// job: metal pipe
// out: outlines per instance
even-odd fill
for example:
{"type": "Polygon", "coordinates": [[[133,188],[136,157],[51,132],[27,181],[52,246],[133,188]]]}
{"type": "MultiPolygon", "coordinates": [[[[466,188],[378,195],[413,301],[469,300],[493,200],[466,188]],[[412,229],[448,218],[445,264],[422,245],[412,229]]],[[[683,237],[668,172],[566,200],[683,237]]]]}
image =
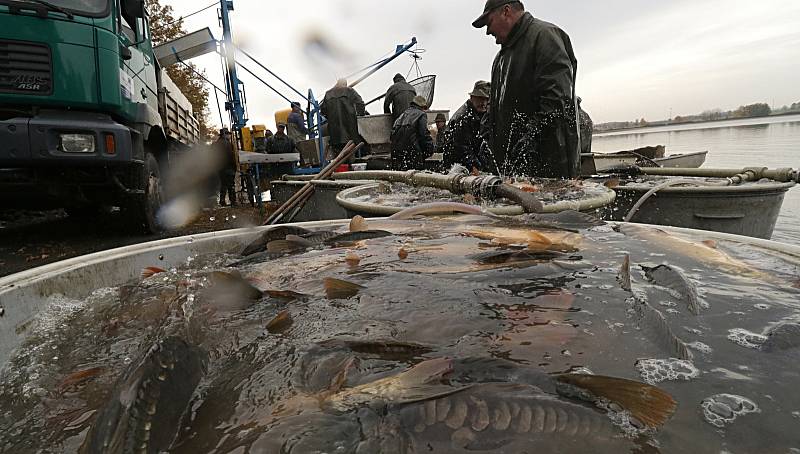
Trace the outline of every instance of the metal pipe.
{"type": "Polygon", "coordinates": [[[412,37],[412,39],[410,43],[397,49],[394,55],[387,58],[381,64],[377,66],[349,85],[351,88],[356,86],[359,83],[369,77],[376,72],[398,57],[403,53],[412,47],[417,44],[416,37],[412,37]]]}
{"type": "Polygon", "coordinates": [[[791,168],[781,168],[772,170],[765,167],[750,167],[741,169],[705,168],[641,168],[642,174],[654,176],[671,176],[694,177],[719,178],[732,178],[741,174],[752,173],[754,180],[765,178],[781,182],[800,182],[800,172],[791,168]]]}

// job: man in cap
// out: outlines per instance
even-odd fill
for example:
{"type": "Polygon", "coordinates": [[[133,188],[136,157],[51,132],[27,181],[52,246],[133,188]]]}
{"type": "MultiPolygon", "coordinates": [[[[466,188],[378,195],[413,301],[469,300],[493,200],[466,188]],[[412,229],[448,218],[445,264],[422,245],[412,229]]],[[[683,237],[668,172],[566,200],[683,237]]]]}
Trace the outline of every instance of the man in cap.
{"type": "Polygon", "coordinates": [[[410,106],[411,102],[416,95],[416,91],[414,87],[408,83],[402,75],[398,73],[393,78],[394,84],[388,88],[384,101],[384,113],[392,113],[392,121],[394,121],[410,106]]]}
{"type": "Polygon", "coordinates": [[[353,88],[349,87],[345,79],[340,79],[334,87],[325,93],[321,107],[321,113],[326,117],[330,139],[330,148],[329,159],[337,153],[351,140],[358,142],[360,138],[358,131],[357,116],[365,115],[365,104],[361,97],[353,88]]]}
{"type": "Polygon", "coordinates": [[[422,169],[426,158],[430,156],[435,150],[432,138],[427,126],[427,100],[421,96],[415,96],[407,110],[394,122],[390,137],[392,146],[391,159],[391,170],[399,170],[422,169]]]}
{"type": "Polygon", "coordinates": [[[577,176],[580,167],[578,134],[576,123],[574,83],[577,65],[569,36],[555,25],[536,19],[526,11],[519,0],[487,0],[483,14],[471,24],[477,28],[487,27],[486,34],[494,36],[501,48],[493,62],[490,101],[485,127],[485,148],[494,158],[489,160],[500,168],[492,169],[504,175],[521,174],[530,176],[570,178],[577,176]]]}
{"type": "MultiPolygon", "coordinates": [[[[296,152],[296,142],[286,134],[286,124],[280,122],[277,126],[277,130],[268,143],[267,154],[287,154],[296,152]]],[[[269,165],[267,173],[270,178],[276,178],[281,175],[290,173],[292,169],[292,163],[274,163],[269,165]]]]}
{"type": "MultiPolygon", "coordinates": [[[[446,127],[446,116],[442,113],[438,113],[435,118],[434,122],[436,126],[435,130],[434,141],[435,146],[437,150],[440,148],[440,145],[443,141],[444,134],[443,133],[446,127]]],[[[432,130],[432,135],[434,132],[432,130]]]]}
{"type": "Polygon", "coordinates": [[[287,133],[290,138],[296,142],[297,141],[305,140],[308,133],[308,130],[303,116],[303,112],[299,102],[292,102],[291,105],[292,111],[287,118],[287,133]]]}
{"type": "Polygon", "coordinates": [[[469,94],[469,99],[453,115],[447,127],[441,135],[438,150],[443,153],[443,162],[445,170],[450,168],[455,164],[459,164],[474,172],[484,169],[485,165],[482,161],[483,157],[479,155],[483,139],[481,135],[481,122],[488,108],[490,92],[490,82],[479,80],[474,85],[473,89],[469,94]]]}

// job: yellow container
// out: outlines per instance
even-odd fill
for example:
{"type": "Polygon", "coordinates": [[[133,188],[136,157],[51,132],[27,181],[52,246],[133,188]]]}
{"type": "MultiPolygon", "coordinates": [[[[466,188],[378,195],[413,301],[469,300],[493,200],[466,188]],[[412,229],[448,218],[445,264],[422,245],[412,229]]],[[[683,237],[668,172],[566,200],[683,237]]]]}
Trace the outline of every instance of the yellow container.
{"type": "Polygon", "coordinates": [[[264,125],[254,125],[250,128],[252,129],[252,134],[254,138],[264,138],[265,136],[266,126],[264,125]]]}
{"type": "Polygon", "coordinates": [[[281,123],[286,124],[288,121],[288,116],[292,111],[291,107],[286,109],[280,110],[275,112],[275,118],[276,126],[281,123]]]}
{"type": "Polygon", "coordinates": [[[245,127],[241,129],[242,146],[244,151],[252,151],[254,150],[252,137],[252,133],[250,128],[245,127]]]}

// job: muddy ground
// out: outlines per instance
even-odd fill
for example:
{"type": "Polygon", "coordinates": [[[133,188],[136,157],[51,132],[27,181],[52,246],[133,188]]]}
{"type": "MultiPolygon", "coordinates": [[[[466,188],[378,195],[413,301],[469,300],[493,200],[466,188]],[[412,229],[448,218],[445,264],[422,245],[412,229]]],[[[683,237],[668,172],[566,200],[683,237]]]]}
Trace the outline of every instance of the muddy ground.
{"type": "Polygon", "coordinates": [[[0,210],[0,277],[35,267],[73,257],[132,244],[185,235],[259,225],[275,207],[266,205],[263,210],[248,206],[208,208],[199,213],[193,222],[181,229],[150,235],[133,233],[118,211],[89,218],[76,218],[68,216],[63,210],[41,211],[17,210],[0,210]]]}

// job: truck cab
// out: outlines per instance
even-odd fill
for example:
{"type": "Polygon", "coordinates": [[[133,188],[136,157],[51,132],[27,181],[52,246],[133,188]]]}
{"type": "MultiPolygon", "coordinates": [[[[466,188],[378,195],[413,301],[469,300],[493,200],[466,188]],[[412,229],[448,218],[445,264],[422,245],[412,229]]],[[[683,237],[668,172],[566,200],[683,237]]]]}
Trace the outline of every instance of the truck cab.
{"type": "Polygon", "coordinates": [[[5,207],[49,208],[62,206],[72,212],[86,212],[105,206],[119,206],[147,230],[157,230],[156,213],[161,202],[160,173],[168,163],[170,150],[191,145],[197,140],[197,122],[186,99],[169,79],[154,57],[147,15],[142,0],[0,0],[0,203],[5,207]],[[176,99],[179,106],[171,111],[165,106],[176,99]]]}

